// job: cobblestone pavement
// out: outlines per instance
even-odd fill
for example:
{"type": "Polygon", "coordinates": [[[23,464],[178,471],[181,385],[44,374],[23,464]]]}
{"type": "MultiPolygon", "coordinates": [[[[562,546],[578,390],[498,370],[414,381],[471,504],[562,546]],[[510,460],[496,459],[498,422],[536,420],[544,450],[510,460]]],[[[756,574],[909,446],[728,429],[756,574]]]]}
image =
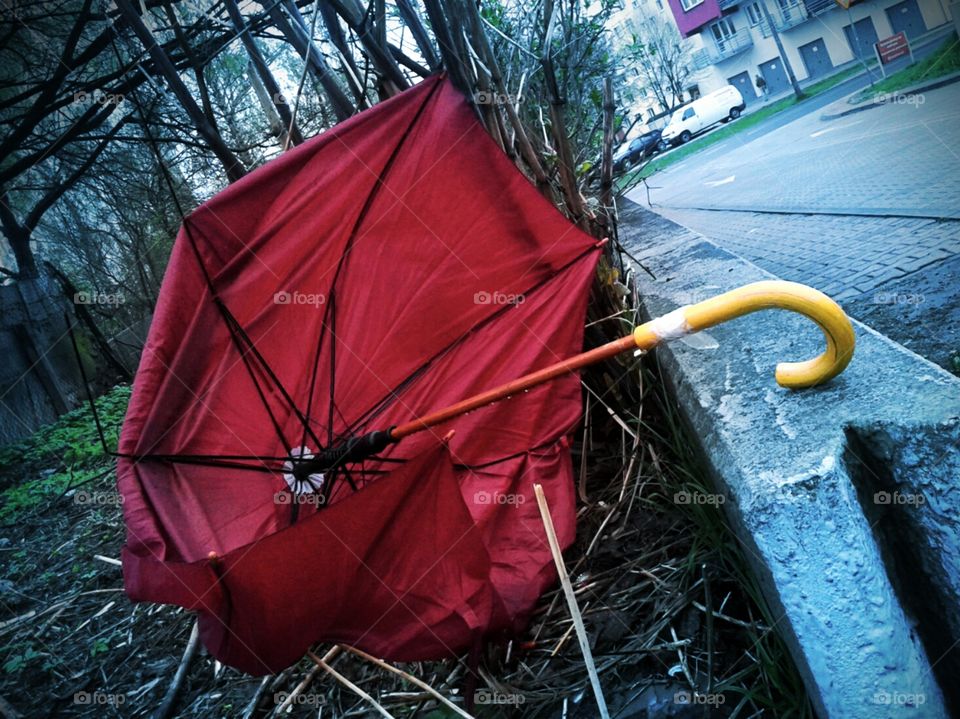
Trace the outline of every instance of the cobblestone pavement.
{"type": "Polygon", "coordinates": [[[654,208],[665,217],[707,236],[717,244],[751,261],[781,278],[815,286],[838,300],[850,299],[865,293],[877,293],[889,282],[918,271],[960,253],[960,220],[941,221],[913,218],[874,218],[822,215],[767,215],[752,213],[654,208]]]}
{"type": "MultiPolygon", "coordinates": [[[[832,121],[821,121],[817,111],[752,140],[746,135],[740,143],[694,155],[650,180],[652,209],[782,278],[810,284],[842,302],[854,316],[947,368],[953,367],[952,356],[960,352],[960,83],[926,93],[922,99],[888,106],[832,121]]],[[[641,187],[627,197],[646,207],[646,190],[641,187]]]]}

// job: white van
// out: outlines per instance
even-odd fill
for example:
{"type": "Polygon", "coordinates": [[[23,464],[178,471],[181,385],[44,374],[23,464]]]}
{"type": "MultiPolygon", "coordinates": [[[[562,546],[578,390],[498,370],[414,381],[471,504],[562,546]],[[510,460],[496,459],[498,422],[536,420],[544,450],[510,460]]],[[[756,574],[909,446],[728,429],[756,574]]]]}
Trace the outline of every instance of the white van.
{"type": "Polygon", "coordinates": [[[662,142],[667,145],[677,145],[687,142],[695,135],[719,122],[737,119],[745,107],[745,103],[739,91],[733,85],[727,85],[710,93],[675,111],[662,133],[662,142]]]}

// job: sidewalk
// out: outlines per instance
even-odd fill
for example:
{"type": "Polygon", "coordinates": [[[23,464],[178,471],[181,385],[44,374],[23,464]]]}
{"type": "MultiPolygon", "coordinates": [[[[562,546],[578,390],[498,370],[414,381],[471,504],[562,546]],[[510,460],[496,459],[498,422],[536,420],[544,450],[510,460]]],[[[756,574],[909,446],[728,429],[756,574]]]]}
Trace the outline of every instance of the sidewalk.
{"type": "MultiPolygon", "coordinates": [[[[869,60],[867,70],[860,59],[854,59],[834,68],[837,71],[824,78],[809,79],[798,81],[802,91],[818,83],[830,80],[854,68],[858,68],[862,70],[840,80],[837,84],[851,82],[859,79],[864,81],[864,85],[869,82],[869,73],[880,76],[875,61],[869,60]]],[[[939,26],[928,32],[913,42],[915,58],[921,59],[929,54],[938,47],[940,42],[945,39],[953,30],[952,24],[939,26]]],[[[750,105],[742,115],[745,116],[779,101],[793,96],[792,88],[750,105]]],[[[862,85],[849,95],[834,103],[830,107],[841,102],[845,102],[863,89],[862,85]]],[[[823,116],[825,120],[836,118],[823,116]]]]}
{"type": "Polygon", "coordinates": [[[855,100],[863,90],[862,88],[839,100],[826,107],[821,115],[821,120],[828,121],[886,105],[891,103],[908,102],[907,98],[937,89],[960,81],[960,72],[952,74],[902,88],[898,90],[880,95],[873,99],[857,103],[855,100]]]}

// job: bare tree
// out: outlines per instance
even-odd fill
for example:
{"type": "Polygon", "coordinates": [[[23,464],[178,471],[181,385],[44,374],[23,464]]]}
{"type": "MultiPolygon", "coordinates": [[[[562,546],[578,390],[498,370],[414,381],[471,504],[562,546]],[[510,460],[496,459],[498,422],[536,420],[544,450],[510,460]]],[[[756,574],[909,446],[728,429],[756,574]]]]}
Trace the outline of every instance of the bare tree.
{"type": "Polygon", "coordinates": [[[667,112],[679,103],[691,74],[692,55],[689,41],[682,38],[674,25],[654,16],[649,16],[641,19],[635,26],[632,41],[627,48],[628,62],[632,62],[637,69],[644,84],[654,96],[663,111],[667,112]]]}

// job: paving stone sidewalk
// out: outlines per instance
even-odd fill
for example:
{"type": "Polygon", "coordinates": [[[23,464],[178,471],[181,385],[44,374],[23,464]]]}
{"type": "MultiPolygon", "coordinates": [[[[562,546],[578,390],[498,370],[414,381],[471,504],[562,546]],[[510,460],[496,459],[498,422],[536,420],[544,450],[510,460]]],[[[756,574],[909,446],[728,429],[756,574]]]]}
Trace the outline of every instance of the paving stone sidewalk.
{"type": "Polygon", "coordinates": [[[819,215],[779,215],[656,208],[661,215],[711,238],[715,243],[782,278],[812,285],[838,300],[853,315],[911,349],[951,370],[953,353],[960,352],[960,221],[940,221],[910,218],[877,218],[819,215]]]}

